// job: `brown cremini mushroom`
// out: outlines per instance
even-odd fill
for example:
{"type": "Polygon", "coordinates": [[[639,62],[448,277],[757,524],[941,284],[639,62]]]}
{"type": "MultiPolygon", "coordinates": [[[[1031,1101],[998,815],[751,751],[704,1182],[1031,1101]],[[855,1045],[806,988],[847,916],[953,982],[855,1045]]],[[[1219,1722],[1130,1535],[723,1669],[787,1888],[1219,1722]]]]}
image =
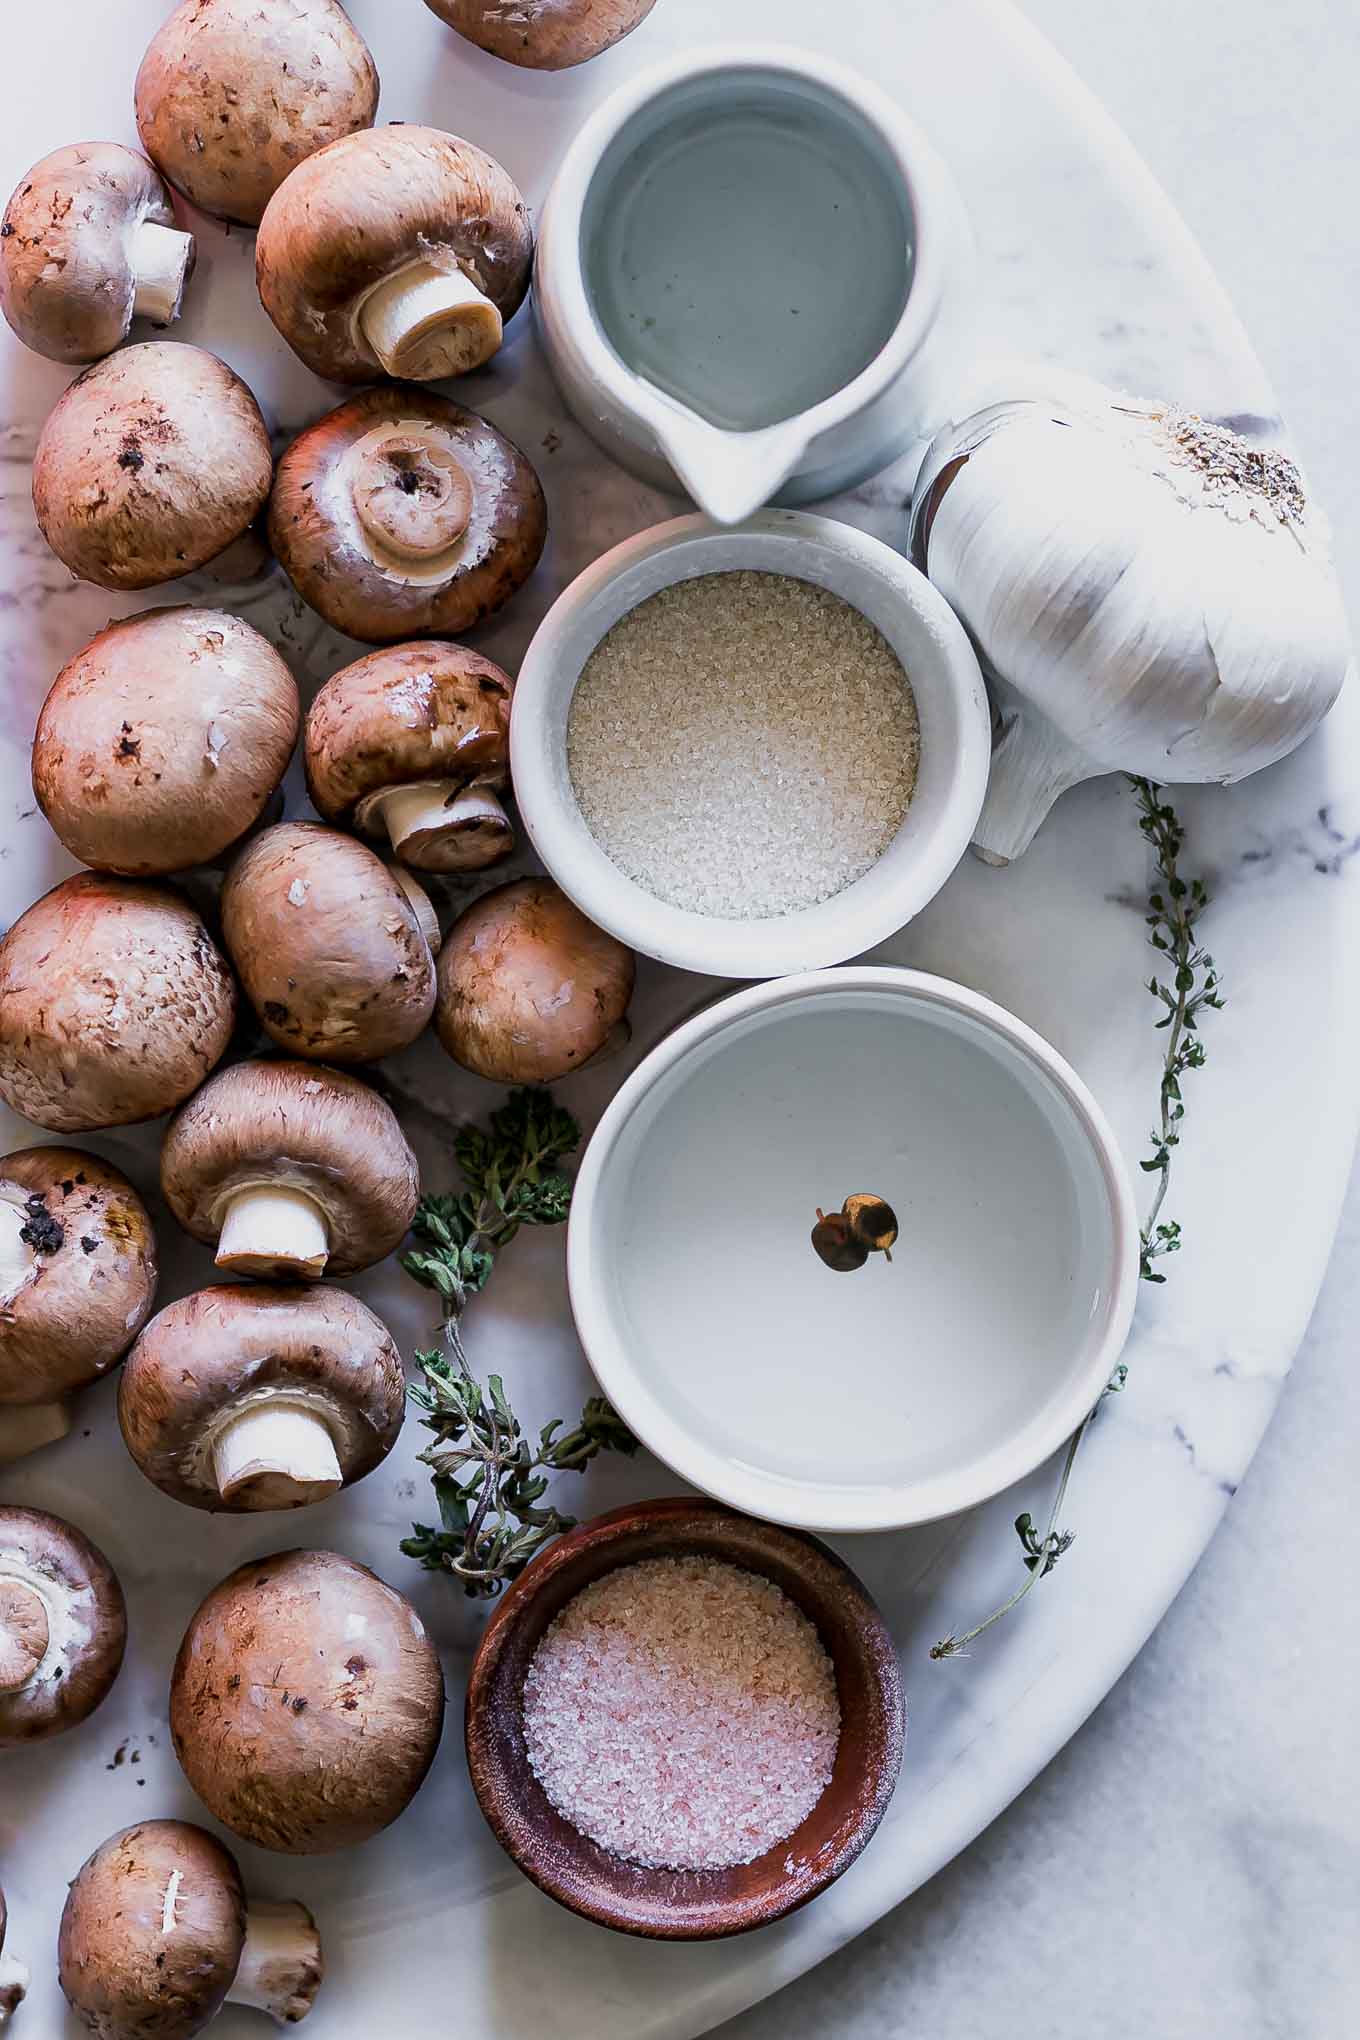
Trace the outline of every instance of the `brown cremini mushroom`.
{"type": "Polygon", "coordinates": [[[475,145],[429,126],[393,125],[350,134],[307,158],[287,177],[266,208],[256,245],[257,282],[264,307],[280,333],[308,367],[328,381],[367,382],[377,373],[422,382],[462,374],[486,361],[501,345],[503,326],[523,301],[529,282],[533,238],[524,199],[501,165],[475,145]]]}
{"type": "Polygon", "coordinates": [[[3,1890],[0,1888],[0,2029],[4,2028],[26,1996],[30,1980],[30,1973],[27,1966],[11,1954],[6,1953],[7,1911],[3,1890]]]}
{"type": "Polygon", "coordinates": [[[375,1091],[347,1073],[314,1062],[261,1060],[240,1063],[215,1073],[173,1117],[161,1151],[161,1191],[178,1221],[194,1238],[217,1246],[216,1263],[227,1275],[306,1280],[361,1271],[395,1251],[412,1222],[419,1193],[418,1168],[393,1111],[375,1091]]]}
{"type": "Polygon", "coordinates": [[[461,646],[430,640],[376,651],[333,674],[316,695],[306,720],[304,754],[308,786],[314,805],[329,820],[388,840],[396,857],[416,870],[443,872],[480,869],[499,861],[513,849],[513,831],[497,794],[509,785],[509,725],[513,682],[497,665],[461,646]]]}
{"type": "Polygon", "coordinates": [[[626,1011],[634,984],[635,960],[631,951],[587,919],[550,879],[524,879],[496,888],[473,903],[450,929],[440,956],[435,1024],[442,1046],[457,1063],[492,1081],[511,1084],[547,1083],[581,1067],[602,1049],[626,1011]]]}
{"type": "Polygon", "coordinates": [[[295,2025],[308,2015],[323,1978],[322,1950],[315,1920],[306,1906],[293,1901],[248,1903],[237,1862],[223,1844],[195,1824],[165,1819],[143,1822],[114,1834],[90,1855],[70,1885],[60,1925],[58,1955],[60,1985],[75,2013],[100,2040],[193,2040],[228,2002],[267,2012],[279,2025],[295,2025]]]}
{"type": "Polygon", "coordinates": [[[150,1218],[139,1196],[121,1172],[97,1156],[67,1146],[28,1147],[0,1158],[0,1464],[64,1436],[69,1428],[68,1399],[112,1368],[129,1347],[151,1311],[157,1280],[156,1248],[150,1218]]]}
{"type": "Polygon", "coordinates": [[[337,138],[373,125],[380,81],[367,45],[336,0],[213,0],[182,0],[154,36],[138,69],[135,91],[136,119],[143,146],[167,179],[205,213],[249,226],[257,226],[271,197],[297,163],[337,138]]]}
{"type": "Polygon", "coordinates": [[[493,56],[522,67],[549,70],[569,68],[592,59],[632,32],[648,16],[656,0],[529,0],[529,4],[507,6],[504,0],[426,0],[426,6],[459,34],[493,56]]]}
{"type": "Polygon", "coordinates": [[[174,580],[210,562],[245,531],[265,503],[273,474],[269,436],[254,397],[241,379],[215,355],[187,344],[152,342],[130,347],[88,369],[68,387],[43,425],[33,463],[33,498],[38,524],[50,548],[78,578],[118,592],[135,590],[174,580]]]}
{"type": "Polygon", "coordinates": [[[402,1428],[405,1388],[401,1357],[381,1320],[358,1299],[335,1287],[307,1286],[214,1286],[171,1304],[151,1319],[135,1342],[119,1381],[118,1416],[128,1451],[149,1480],[172,1498],[201,1509],[240,1512],[303,1507],[360,1480],[386,1457],[402,1428]]]}
{"type": "Polygon", "coordinates": [[[232,974],[191,904],[171,887],[83,872],[62,882],[27,909],[0,942],[0,1096],[17,1113],[53,1131],[70,1132],[132,1123],[168,1112],[196,1088],[225,1053],[235,1021],[236,995],[232,974]]]}
{"type": "Polygon", "coordinates": [[[0,310],[17,337],[35,352],[63,363],[88,363],[112,353],[126,339],[134,316],[165,327],[177,318],[196,252],[193,236],[175,227],[170,193],[152,165],[137,152],[112,141],[71,145],[50,153],[28,171],[9,200],[0,227],[0,310]]]}
{"type": "Polygon", "coordinates": [[[302,598],[335,628],[370,644],[431,636],[459,636],[500,608],[529,577],[541,556],[546,536],[546,507],[539,479],[522,452],[486,420],[438,395],[409,387],[382,387],[352,398],[299,435],[280,458],[269,510],[269,534],[274,553],[302,598]]]}
{"type": "Polygon", "coordinates": [[[438,1656],[412,1604],[365,1567],[334,1552],[293,1550],[242,1565],[208,1595],[190,1622],[175,1663],[170,1694],[170,1724],[175,1750],[191,1785],[218,1821],[250,1842],[285,1853],[323,1853],[361,1842],[387,1826],[404,1810],[429,1771],[441,1733],[445,1693],[438,1656]]]}
{"type": "Polygon", "coordinates": [[[409,889],[372,851],[351,837],[313,823],[284,822],[262,832],[240,853],[228,871],[221,898],[223,933],[244,988],[267,1034],[284,1049],[305,1058],[345,1063],[370,1061],[407,1045],[423,1031],[434,1007],[435,962],[409,889]]]}
{"type": "Polygon", "coordinates": [[[71,1524],[40,1510],[0,1505],[0,1751],[58,1735],[84,1721],[105,1699],[121,1667],[126,1641],[126,1613],[121,1587],[103,1554],[71,1524]]]}
{"type": "Polygon", "coordinates": [[[135,877],[170,874],[220,857],[256,824],[281,781],[297,739],[300,711],[296,685],[284,660],[251,625],[220,610],[163,608],[108,625],[62,669],[43,704],[34,738],[32,772],[35,795],[51,826],[72,855],[93,868],[135,877]]]}

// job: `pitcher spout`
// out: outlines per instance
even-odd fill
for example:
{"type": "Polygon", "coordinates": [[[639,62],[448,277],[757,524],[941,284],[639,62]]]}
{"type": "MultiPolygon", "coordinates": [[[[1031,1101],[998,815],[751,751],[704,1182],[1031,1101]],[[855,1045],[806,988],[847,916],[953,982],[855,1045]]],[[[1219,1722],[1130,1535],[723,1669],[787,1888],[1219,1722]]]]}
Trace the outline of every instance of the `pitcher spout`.
{"type": "Polygon", "coordinates": [[[807,447],[807,435],[799,419],[790,420],[752,431],[734,431],[715,426],[679,406],[668,405],[652,419],[664,455],[698,507],[718,523],[735,526],[771,500],[800,461],[807,447]]]}

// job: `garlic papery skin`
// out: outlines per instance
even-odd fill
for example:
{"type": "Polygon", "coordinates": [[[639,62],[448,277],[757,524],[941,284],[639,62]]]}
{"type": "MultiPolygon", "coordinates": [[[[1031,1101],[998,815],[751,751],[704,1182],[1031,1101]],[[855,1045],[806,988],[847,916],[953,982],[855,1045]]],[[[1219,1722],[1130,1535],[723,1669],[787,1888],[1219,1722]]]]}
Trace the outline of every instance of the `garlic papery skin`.
{"type": "Polygon", "coordinates": [[[1058,794],[1082,779],[1117,770],[1175,783],[1236,781],[1287,755],[1310,734],[1335,701],[1352,656],[1323,520],[1308,503],[1299,472],[1284,455],[1168,406],[1126,399],[1073,377],[1073,394],[996,402],[938,435],[923,463],[912,510],[912,553],[967,626],[991,680],[998,725],[991,776],[973,847],[991,862],[1007,862],[1023,853],[1058,794]]]}

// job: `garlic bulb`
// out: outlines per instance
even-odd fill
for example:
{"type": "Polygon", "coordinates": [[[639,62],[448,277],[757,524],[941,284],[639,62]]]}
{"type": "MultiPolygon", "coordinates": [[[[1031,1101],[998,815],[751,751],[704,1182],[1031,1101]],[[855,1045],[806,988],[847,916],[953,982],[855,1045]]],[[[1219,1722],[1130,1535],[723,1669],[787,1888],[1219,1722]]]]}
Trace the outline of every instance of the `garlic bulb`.
{"type": "Polygon", "coordinates": [[[965,622],[989,674],[998,721],[989,788],[973,846],[989,861],[1006,862],[1022,853],[1058,795],[1085,778],[1116,769],[1171,782],[1233,782],[1287,755],[1314,729],[1337,697],[1350,658],[1348,636],[1321,515],[1308,504],[1299,470],[1284,455],[1173,407],[1126,399],[1076,377],[1063,380],[1058,400],[1029,396],[989,405],[939,434],[925,457],[912,508],[912,555],[965,622]]]}

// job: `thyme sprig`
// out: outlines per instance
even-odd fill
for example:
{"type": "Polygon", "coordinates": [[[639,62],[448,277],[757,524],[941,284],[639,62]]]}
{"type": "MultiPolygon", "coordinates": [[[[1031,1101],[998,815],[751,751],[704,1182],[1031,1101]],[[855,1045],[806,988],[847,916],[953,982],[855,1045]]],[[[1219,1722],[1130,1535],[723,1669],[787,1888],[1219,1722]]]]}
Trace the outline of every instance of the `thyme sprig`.
{"type": "Polygon", "coordinates": [[[568,1216],[572,1185],[556,1165],[581,1141],[575,1119],[541,1090],[513,1091],[484,1128],[471,1124],[460,1130],[453,1149],[466,1183],[462,1192],[422,1197],[412,1226],[420,1245],[401,1259],[406,1271],[441,1298],[445,1349],[416,1352],[423,1379],[409,1391],[435,1441],[418,1456],[431,1470],[440,1526],[417,1524],[400,1549],[427,1569],[452,1573],[470,1597],[495,1597],[549,1539],[574,1526],[575,1519],[544,1503],[551,1473],[582,1470],[601,1450],[635,1451],[636,1442],[608,1403],[598,1396],[587,1401],[575,1430],[562,1434],[562,1418],[545,1425],[531,1447],[496,1374],[483,1387],[472,1374],[462,1339],[462,1317],[469,1299],[485,1287],[499,1253],[524,1225],[558,1225],[568,1216]]]}
{"type": "MultiPolygon", "coordinates": [[[[1139,812],[1139,828],[1151,850],[1155,873],[1145,916],[1149,943],[1165,960],[1147,981],[1147,989],[1162,1010],[1155,1027],[1167,1033],[1160,1078],[1158,1116],[1141,1169],[1157,1178],[1150,1210],[1140,1230],[1140,1277],[1153,1285],[1167,1279],[1155,1263],[1182,1246],[1180,1222],[1161,1219],[1184,1115],[1183,1078],[1206,1062],[1198,1024],[1204,1011],[1222,1009],[1221,981],[1213,959],[1200,942],[1197,925],[1210,900],[1202,879],[1182,877],[1179,860],[1184,847],[1184,828],[1158,783],[1135,776],[1130,781],[1139,812]]],[[[1027,1511],[1014,1520],[1028,1577],[1006,1601],[961,1636],[950,1633],[930,1648],[930,1658],[938,1660],[967,1654],[967,1646],[1016,1607],[1073,1543],[1075,1532],[1057,1528],[1077,1455],[1104,1397],[1123,1389],[1128,1370],[1121,1362],[1097,1401],[1070,1439],[1044,1533],[1040,1537],[1027,1511]]]]}

